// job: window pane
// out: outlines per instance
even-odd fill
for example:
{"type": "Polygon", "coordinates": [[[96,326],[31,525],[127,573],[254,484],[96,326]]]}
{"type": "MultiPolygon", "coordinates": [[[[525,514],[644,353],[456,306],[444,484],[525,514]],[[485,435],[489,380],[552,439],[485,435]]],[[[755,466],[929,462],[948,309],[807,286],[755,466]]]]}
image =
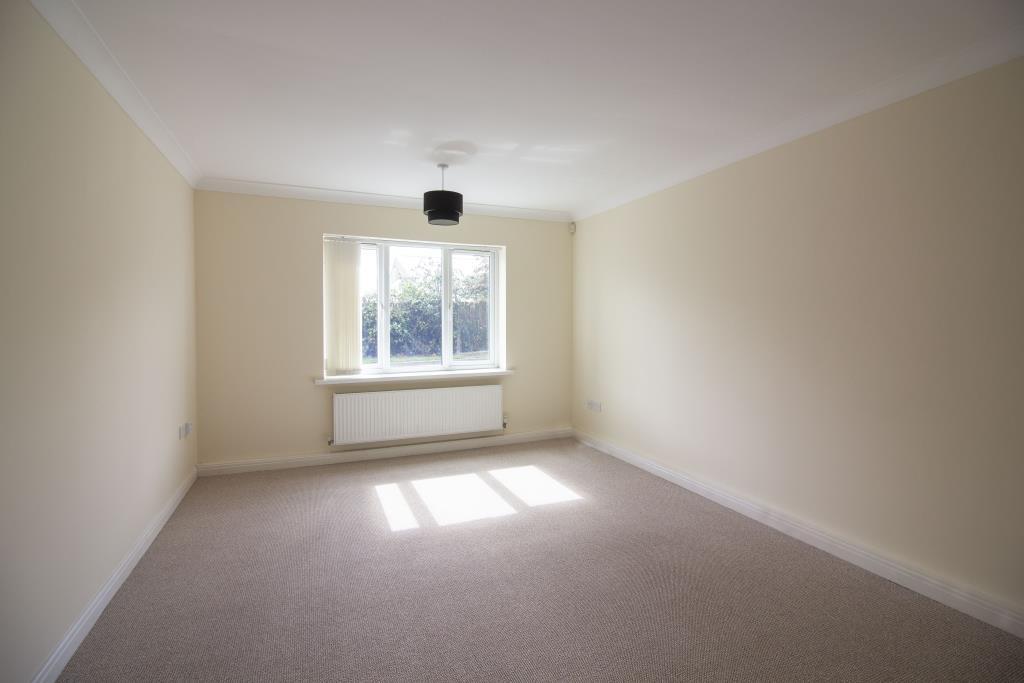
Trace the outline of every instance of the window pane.
{"type": "Polygon", "coordinates": [[[467,252],[453,252],[452,257],[452,290],[453,358],[457,361],[486,361],[489,357],[490,293],[490,258],[488,254],[467,252]]]}
{"type": "Polygon", "coordinates": [[[367,365],[376,365],[378,358],[377,336],[378,326],[378,271],[377,246],[364,245],[361,249],[360,256],[360,285],[362,344],[362,364],[367,365]]]}
{"type": "Polygon", "coordinates": [[[426,247],[395,247],[390,248],[390,354],[392,366],[433,364],[441,364],[442,324],[442,289],[443,253],[440,248],[426,247]]]}

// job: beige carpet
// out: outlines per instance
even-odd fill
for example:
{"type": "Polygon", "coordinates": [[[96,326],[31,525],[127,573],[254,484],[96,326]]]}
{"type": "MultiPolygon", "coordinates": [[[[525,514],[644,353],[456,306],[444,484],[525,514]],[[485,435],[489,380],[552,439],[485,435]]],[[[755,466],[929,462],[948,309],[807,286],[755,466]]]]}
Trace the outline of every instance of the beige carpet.
{"type": "Polygon", "coordinates": [[[136,681],[625,680],[749,681],[754,680],[1024,680],[1024,641],[866,572],[612,458],[568,440],[434,456],[199,479],[63,672],[61,680],[136,681]],[[529,507],[490,471],[530,465],[581,498],[529,507]],[[407,504],[416,528],[392,532],[375,486],[391,483],[407,504]],[[441,526],[434,521],[474,512],[470,499],[504,515],[441,526]],[[414,481],[461,474],[448,489],[414,481]]]}

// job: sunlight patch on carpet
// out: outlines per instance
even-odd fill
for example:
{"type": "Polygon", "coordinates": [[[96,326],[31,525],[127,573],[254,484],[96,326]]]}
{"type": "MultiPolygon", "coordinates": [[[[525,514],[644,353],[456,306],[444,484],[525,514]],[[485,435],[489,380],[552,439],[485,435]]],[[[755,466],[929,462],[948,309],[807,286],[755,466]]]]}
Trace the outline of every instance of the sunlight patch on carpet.
{"type": "Polygon", "coordinates": [[[375,486],[375,490],[382,506],[389,525],[392,531],[397,531],[418,528],[419,524],[400,489],[398,484],[393,483],[375,486]]]}
{"type": "Polygon", "coordinates": [[[412,481],[412,484],[439,526],[444,526],[479,519],[497,517],[514,514],[515,510],[476,474],[465,474],[412,481]]]}
{"type": "Polygon", "coordinates": [[[534,465],[490,470],[489,473],[517,497],[530,507],[580,499],[579,495],[534,465]]]}

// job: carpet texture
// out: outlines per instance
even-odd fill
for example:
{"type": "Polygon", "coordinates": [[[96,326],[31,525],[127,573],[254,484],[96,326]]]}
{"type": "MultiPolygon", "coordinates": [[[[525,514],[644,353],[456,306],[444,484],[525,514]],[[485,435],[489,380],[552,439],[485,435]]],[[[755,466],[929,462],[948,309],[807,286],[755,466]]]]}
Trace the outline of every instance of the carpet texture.
{"type": "Polygon", "coordinates": [[[567,439],[460,453],[199,479],[98,621],[60,677],[65,681],[417,681],[440,680],[491,681],[751,681],[1024,680],[1024,641],[878,577],[635,468],[567,439]],[[576,493],[581,498],[530,507],[490,471],[529,465],[576,493]],[[396,483],[418,527],[392,532],[375,486],[396,483]],[[460,515],[471,497],[504,515],[440,526],[433,515],[460,515]],[[412,482],[466,473],[448,490],[412,482]]]}

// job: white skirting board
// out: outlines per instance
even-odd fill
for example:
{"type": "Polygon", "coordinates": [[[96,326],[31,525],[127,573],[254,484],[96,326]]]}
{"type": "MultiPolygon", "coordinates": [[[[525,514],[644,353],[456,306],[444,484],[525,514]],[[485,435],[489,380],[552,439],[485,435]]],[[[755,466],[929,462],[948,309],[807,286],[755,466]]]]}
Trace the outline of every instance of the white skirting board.
{"type": "Polygon", "coordinates": [[[196,471],[193,470],[142,533],[135,544],[64,635],[33,679],[33,683],[51,683],[55,681],[106,607],[173,513],[196,479],[196,471]]]}
{"type": "Polygon", "coordinates": [[[608,443],[577,430],[574,435],[579,442],[633,465],[835,556],[941,603],[1024,639],[1024,615],[999,604],[993,598],[966,591],[945,581],[934,578],[820,530],[804,522],[759,504],[754,503],[651,461],[616,445],[608,443]]]}
{"type": "Polygon", "coordinates": [[[206,476],[344,463],[473,449],[562,438],[573,438],[575,432],[569,426],[550,430],[432,442],[293,456],[285,456],[224,462],[202,463],[197,466],[199,476],[206,476]]]}

